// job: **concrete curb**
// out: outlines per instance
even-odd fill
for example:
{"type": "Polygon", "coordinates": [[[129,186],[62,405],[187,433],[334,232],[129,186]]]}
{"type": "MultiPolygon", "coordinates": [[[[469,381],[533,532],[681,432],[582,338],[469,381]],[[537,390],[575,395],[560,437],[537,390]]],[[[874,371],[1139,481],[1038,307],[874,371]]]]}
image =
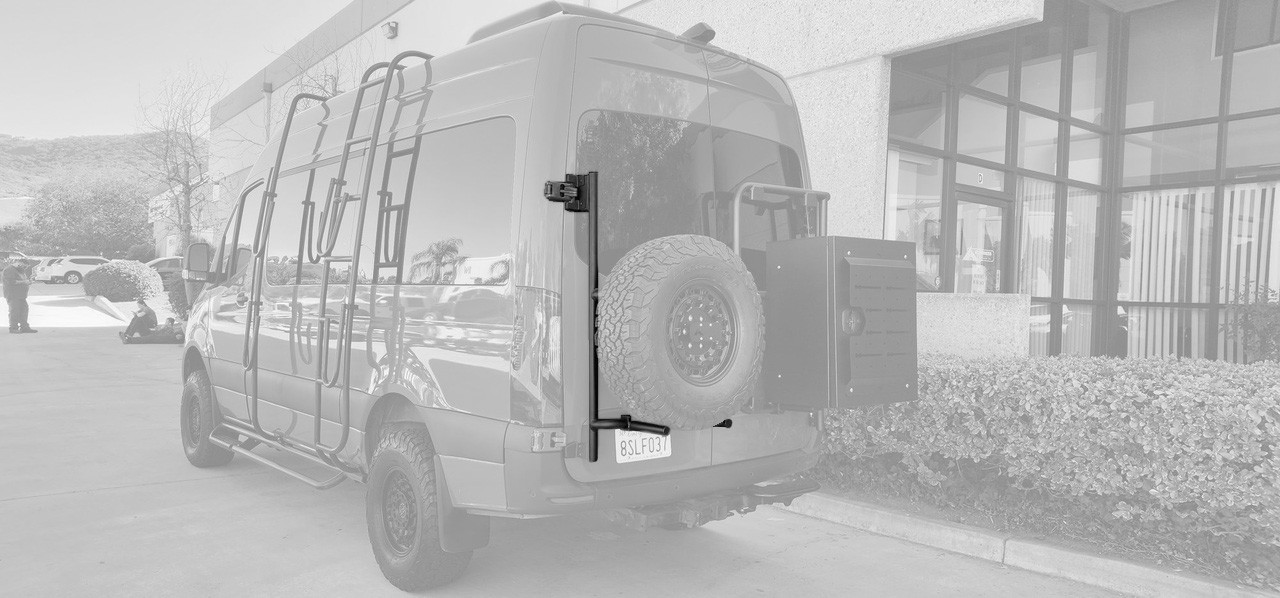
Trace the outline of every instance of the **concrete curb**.
{"type": "Polygon", "coordinates": [[[841,524],[853,528],[1004,564],[1009,566],[1068,579],[1134,596],[1170,598],[1278,598],[1280,594],[1242,587],[1202,576],[1175,572],[1085,553],[1031,540],[960,524],[923,517],[896,510],[820,493],[799,496],[787,509],[796,513],[841,524]]]}
{"type": "Polygon", "coordinates": [[[128,318],[113,304],[104,297],[95,295],[86,298],[86,300],[107,314],[123,322],[128,321],[128,318]]]}

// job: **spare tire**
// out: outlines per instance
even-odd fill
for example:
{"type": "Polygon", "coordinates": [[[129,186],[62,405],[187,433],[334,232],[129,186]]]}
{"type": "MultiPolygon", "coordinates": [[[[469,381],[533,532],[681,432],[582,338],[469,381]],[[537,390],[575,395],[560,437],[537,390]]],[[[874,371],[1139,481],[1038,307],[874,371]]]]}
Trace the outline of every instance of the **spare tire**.
{"type": "Polygon", "coordinates": [[[632,249],[613,268],[600,291],[597,315],[597,339],[600,374],[635,419],[682,429],[706,429],[739,412],[756,390],[764,353],[764,315],[755,281],[741,259],[725,244],[705,235],[674,235],[651,240],[632,249]]]}

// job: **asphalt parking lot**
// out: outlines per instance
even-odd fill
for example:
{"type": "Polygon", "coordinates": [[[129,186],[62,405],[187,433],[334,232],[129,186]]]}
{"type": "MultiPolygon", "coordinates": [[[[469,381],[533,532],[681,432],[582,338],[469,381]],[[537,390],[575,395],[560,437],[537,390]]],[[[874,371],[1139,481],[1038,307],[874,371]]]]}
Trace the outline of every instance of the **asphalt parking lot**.
{"type": "MultiPolygon", "coordinates": [[[[364,488],[352,482],[323,493],[241,458],[222,469],[198,470],[186,463],[178,436],[179,345],[121,345],[115,334],[123,325],[90,307],[77,296],[79,286],[35,286],[30,320],[38,335],[0,335],[0,591],[0,596],[188,596],[401,595],[382,578],[369,550],[364,519],[364,488]]],[[[596,514],[527,521],[496,520],[490,547],[477,552],[466,576],[432,596],[546,595],[565,596],[1111,596],[1095,588],[854,530],[777,509],[769,508],[692,531],[637,533],[612,526],[596,514]]]]}

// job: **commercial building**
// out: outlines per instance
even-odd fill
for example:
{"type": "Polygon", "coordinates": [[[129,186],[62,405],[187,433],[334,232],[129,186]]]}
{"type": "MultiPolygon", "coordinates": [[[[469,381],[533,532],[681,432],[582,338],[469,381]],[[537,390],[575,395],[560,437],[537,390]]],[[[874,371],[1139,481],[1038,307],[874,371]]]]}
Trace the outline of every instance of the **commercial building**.
{"type": "MultiPolygon", "coordinates": [[[[1280,171],[1280,0],[812,0],[587,0],[587,5],[678,32],[701,20],[717,29],[716,45],[766,63],[786,76],[801,109],[814,187],[832,192],[830,233],[916,241],[923,348],[960,352],[1206,357],[1239,360],[1245,356],[1228,330],[1229,306],[1263,287],[1280,284],[1280,242],[1275,242],[1275,193],[1280,171]]],[[[358,0],[218,104],[213,116],[213,170],[221,176],[220,193],[233,193],[293,91],[348,83],[365,65],[411,47],[439,54],[460,46],[475,27],[535,3],[515,0],[486,3],[487,14],[462,1],[358,0]]]]}

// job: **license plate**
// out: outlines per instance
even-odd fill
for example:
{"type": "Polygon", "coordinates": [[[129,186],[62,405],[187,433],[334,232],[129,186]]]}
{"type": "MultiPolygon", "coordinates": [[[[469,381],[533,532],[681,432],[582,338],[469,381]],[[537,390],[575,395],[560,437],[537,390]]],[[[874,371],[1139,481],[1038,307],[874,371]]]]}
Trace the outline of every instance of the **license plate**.
{"type": "Polygon", "coordinates": [[[617,463],[626,463],[668,457],[672,455],[671,442],[671,437],[652,434],[643,432],[616,430],[615,435],[615,448],[617,463]]]}

